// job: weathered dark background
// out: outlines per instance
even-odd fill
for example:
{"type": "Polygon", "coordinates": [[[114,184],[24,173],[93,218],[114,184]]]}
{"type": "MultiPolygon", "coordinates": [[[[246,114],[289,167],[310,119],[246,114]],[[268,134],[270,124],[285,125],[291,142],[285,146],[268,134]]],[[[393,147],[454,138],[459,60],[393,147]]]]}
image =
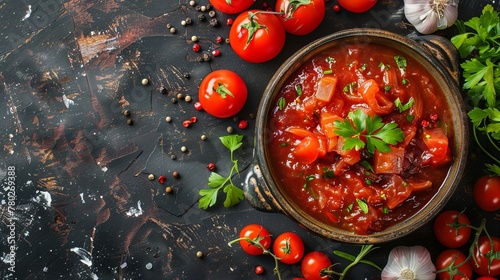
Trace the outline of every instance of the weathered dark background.
{"type": "MultiPolygon", "coordinates": [[[[215,28],[197,20],[200,11],[188,4],[189,0],[171,1],[108,0],[98,1],[74,0],[22,1],[0,0],[0,176],[5,186],[1,190],[0,278],[10,277],[6,260],[10,221],[15,217],[16,277],[22,279],[273,279],[273,258],[247,256],[238,246],[231,248],[226,243],[236,237],[240,228],[249,223],[262,223],[276,236],[284,231],[296,231],[305,239],[307,251],[322,250],[343,268],[346,262],[333,256],[333,249],[356,253],[357,247],[324,239],[305,231],[283,215],[257,212],[245,201],[230,210],[220,207],[207,211],[197,209],[198,191],[206,186],[210,171],[205,166],[214,161],[220,173],[226,175],[230,168],[228,151],[220,144],[218,137],[227,134],[226,127],[233,126],[236,133],[245,134],[244,146],[236,155],[240,160],[243,181],[245,168],[252,162],[253,121],[262,92],[273,73],[286,58],[311,41],[336,31],[354,27],[380,28],[405,35],[416,34],[403,16],[403,1],[380,0],[372,10],[363,14],[333,11],[334,0],[326,3],[326,17],[319,29],[304,37],[287,35],[286,47],[277,58],[265,64],[249,64],[237,57],[226,43],[216,44],[216,36],[228,37],[227,15],[216,13],[221,26],[215,28]],[[229,69],[241,74],[249,87],[249,100],[238,118],[249,120],[249,129],[239,130],[235,119],[217,119],[194,109],[193,104],[180,100],[175,105],[170,100],[179,93],[197,98],[197,86],[205,75],[214,69],[229,69]],[[5,206],[8,200],[5,188],[9,165],[16,168],[16,209],[13,218],[5,206]],[[196,58],[202,54],[191,51],[191,35],[198,35],[203,52],[219,49],[222,56],[212,58],[209,62],[199,62],[196,58]],[[165,184],[147,180],[150,173],[168,176],[165,184]],[[125,108],[131,111],[134,125],[129,126],[121,112],[125,108]],[[181,122],[194,116],[199,119],[191,128],[184,128],[181,122]],[[266,274],[257,277],[252,270],[259,264],[265,266],[266,274]],[[181,26],[181,20],[193,18],[193,25],[181,26]],[[164,190],[167,185],[173,186],[174,194],[167,194],[164,190]],[[160,86],[167,87],[168,95],[157,91],[160,86]],[[178,29],[175,34],[170,33],[167,23],[178,29]],[[151,81],[146,87],[140,83],[144,77],[151,81]],[[198,250],[204,253],[204,259],[195,257],[198,250]],[[180,178],[172,178],[172,171],[180,172],[180,178]],[[170,124],[164,120],[168,115],[174,119],[170,124]],[[183,145],[189,149],[187,153],[180,152],[183,145]],[[208,138],[205,142],[199,139],[204,133],[208,138]]],[[[490,232],[499,237],[498,214],[479,211],[470,197],[472,184],[482,173],[483,158],[473,144],[470,149],[469,169],[458,190],[445,208],[465,211],[476,225],[482,217],[487,217],[490,232]]],[[[383,245],[368,258],[383,267],[392,248],[398,245],[424,245],[430,250],[434,259],[443,248],[433,237],[432,227],[428,225],[406,238],[383,245]]],[[[484,5],[490,3],[499,8],[497,1],[461,1],[459,9],[461,20],[479,15],[484,5]]],[[[359,265],[352,270],[349,279],[377,279],[381,273],[365,265],[359,265]]],[[[300,275],[299,266],[280,265],[284,280],[300,275]]],[[[438,34],[449,37],[455,33],[454,27],[438,34]]],[[[256,1],[254,8],[262,8],[264,1],[256,1]]],[[[197,0],[197,5],[207,5],[209,0],[197,0]]]]}

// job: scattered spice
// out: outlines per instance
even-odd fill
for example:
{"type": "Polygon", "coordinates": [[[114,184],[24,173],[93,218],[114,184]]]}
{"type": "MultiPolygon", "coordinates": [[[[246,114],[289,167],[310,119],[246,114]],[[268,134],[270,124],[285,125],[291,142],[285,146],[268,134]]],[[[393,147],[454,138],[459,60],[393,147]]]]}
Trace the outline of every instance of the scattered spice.
{"type": "Polygon", "coordinates": [[[180,173],[178,171],[174,171],[173,170],[172,175],[174,178],[179,178],[180,177],[180,173]]]}
{"type": "Polygon", "coordinates": [[[170,27],[169,31],[171,31],[169,32],[173,34],[176,33],[176,31],[177,31],[175,27],[170,27]]]}
{"type": "Polygon", "coordinates": [[[216,165],[214,163],[210,163],[207,165],[207,169],[213,172],[214,171],[216,171],[216,165]]]}
{"type": "Polygon", "coordinates": [[[186,24],[188,25],[192,24],[192,19],[188,17],[188,18],[185,19],[186,24]]]}
{"type": "Polygon", "coordinates": [[[162,175],[158,177],[158,179],[159,183],[164,184],[167,178],[165,175],[162,175]]]}
{"type": "Polygon", "coordinates": [[[258,274],[259,275],[264,273],[264,271],[265,271],[263,266],[259,265],[257,265],[254,270],[256,274],[258,274]]]}
{"type": "Polygon", "coordinates": [[[191,96],[187,95],[186,95],[184,99],[186,102],[190,102],[192,100],[191,96]]]}
{"type": "Polygon", "coordinates": [[[201,11],[203,12],[207,10],[206,6],[201,6],[200,8],[200,12],[201,11]]]}
{"type": "Polygon", "coordinates": [[[162,86],[161,85],[158,89],[160,93],[165,94],[167,94],[167,90],[166,87],[162,86]]]}
{"type": "Polygon", "coordinates": [[[217,36],[215,40],[217,41],[215,42],[219,44],[222,43],[224,40],[222,36],[217,36]]]}
{"type": "Polygon", "coordinates": [[[198,20],[202,22],[206,21],[206,17],[202,14],[199,14],[198,16],[198,20]]]}
{"type": "Polygon", "coordinates": [[[340,12],[340,6],[338,5],[334,5],[333,8],[334,12],[340,12]]]}
{"type": "Polygon", "coordinates": [[[195,116],[191,117],[191,121],[192,123],[196,123],[197,121],[197,117],[193,117],[195,116]]]}
{"type": "Polygon", "coordinates": [[[204,141],[207,139],[207,136],[203,134],[203,136],[202,134],[200,138],[203,142],[204,141]]]}
{"type": "Polygon", "coordinates": [[[168,121],[170,123],[172,120],[173,119],[169,116],[168,115],[165,119],[167,123],[168,121]]]}
{"type": "Polygon", "coordinates": [[[439,119],[439,115],[436,113],[434,113],[430,115],[430,117],[431,121],[435,122],[436,121],[439,119]]]}
{"type": "Polygon", "coordinates": [[[241,120],[238,125],[239,128],[242,129],[246,129],[248,125],[248,122],[245,120],[241,120]]]}
{"type": "Polygon", "coordinates": [[[178,93],[177,95],[177,99],[183,99],[184,97],[182,93],[178,93]]]}
{"type": "Polygon", "coordinates": [[[198,41],[198,37],[194,35],[191,37],[191,39],[193,42],[197,42],[198,41]]]}
{"type": "Polygon", "coordinates": [[[186,120],[184,121],[183,122],[183,126],[187,128],[191,126],[192,122],[190,120],[186,120]]]}
{"type": "Polygon", "coordinates": [[[226,21],[226,25],[229,26],[231,26],[232,25],[234,20],[232,18],[228,18],[226,21]]]}
{"type": "Polygon", "coordinates": [[[187,152],[187,147],[183,146],[182,145],[181,150],[183,153],[186,152],[187,152]]]}
{"type": "Polygon", "coordinates": [[[131,113],[129,110],[123,110],[122,113],[123,115],[128,117],[129,115],[130,117],[131,113]]]}
{"type": "Polygon", "coordinates": [[[182,26],[185,26],[187,24],[185,20],[182,20],[181,23],[182,26]]]}
{"type": "Polygon", "coordinates": [[[200,111],[204,108],[202,108],[202,104],[199,102],[195,102],[194,105],[195,109],[199,111],[200,111]]]}
{"type": "Polygon", "coordinates": [[[143,78],[141,82],[142,84],[143,85],[148,85],[149,81],[149,80],[145,78],[144,79],[143,78]]]}
{"type": "Polygon", "coordinates": [[[198,251],[197,250],[196,255],[198,258],[202,258],[204,256],[202,251],[198,251]]]}
{"type": "Polygon", "coordinates": [[[153,174],[149,174],[148,176],[148,180],[152,181],[155,180],[155,175],[153,174]]]}
{"type": "Polygon", "coordinates": [[[226,130],[227,130],[228,133],[232,133],[234,131],[233,127],[229,126],[228,126],[226,130]]]}
{"type": "Polygon", "coordinates": [[[172,160],[175,160],[176,159],[176,155],[172,155],[170,156],[172,160]]]}
{"type": "Polygon", "coordinates": [[[216,57],[217,57],[221,54],[219,50],[213,50],[212,53],[213,56],[216,57]]]}
{"type": "Polygon", "coordinates": [[[216,16],[216,12],[212,10],[210,12],[209,10],[209,15],[212,19],[213,18],[216,16]]]}
{"type": "Polygon", "coordinates": [[[167,186],[165,189],[165,192],[168,193],[172,193],[173,190],[171,186],[167,186]]]}
{"type": "Polygon", "coordinates": [[[175,98],[171,98],[171,103],[175,104],[176,102],[177,104],[177,99],[175,98]]]}
{"type": "Polygon", "coordinates": [[[210,20],[209,23],[211,26],[216,27],[220,24],[219,23],[217,19],[214,18],[210,20]]]}
{"type": "Polygon", "coordinates": [[[189,2],[189,5],[194,7],[196,4],[196,2],[192,0],[189,2]]]}
{"type": "Polygon", "coordinates": [[[421,121],[421,125],[424,129],[425,128],[429,127],[430,123],[428,122],[430,121],[424,120],[421,121]]]}
{"type": "Polygon", "coordinates": [[[133,123],[134,123],[132,119],[127,119],[127,124],[129,125],[133,125],[133,123]]]}
{"type": "Polygon", "coordinates": [[[189,79],[190,79],[190,74],[189,73],[185,73],[183,74],[184,78],[189,79]]]}
{"type": "Polygon", "coordinates": [[[194,52],[198,52],[202,49],[201,48],[200,44],[196,43],[194,44],[193,44],[192,49],[194,52]]]}

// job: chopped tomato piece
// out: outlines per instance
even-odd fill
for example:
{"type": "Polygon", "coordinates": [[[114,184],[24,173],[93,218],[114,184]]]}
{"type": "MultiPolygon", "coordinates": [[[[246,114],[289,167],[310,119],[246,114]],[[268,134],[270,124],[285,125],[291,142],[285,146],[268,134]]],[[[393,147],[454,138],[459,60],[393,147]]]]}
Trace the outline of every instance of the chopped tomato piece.
{"type": "Polygon", "coordinates": [[[306,129],[298,127],[290,127],[285,130],[301,138],[303,138],[307,136],[317,136],[317,135],[310,131],[306,129]]]}
{"type": "Polygon", "coordinates": [[[363,97],[364,100],[368,105],[376,114],[381,115],[389,114],[393,109],[395,105],[382,91],[381,93],[379,86],[375,80],[369,79],[362,83],[359,88],[358,91],[363,97]]]}
{"type": "Polygon", "coordinates": [[[304,107],[304,110],[310,114],[314,112],[316,110],[317,106],[317,100],[314,98],[305,98],[303,102],[302,103],[304,107]]]}
{"type": "Polygon", "coordinates": [[[326,112],[322,112],[320,118],[320,123],[321,129],[323,133],[326,137],[330,138],[338,136],[338,135],[334,130],[336,129],[334,123],[336,121],[343,121],[343,118],[337,115],[326,112]]]}
{"type": "Polygon", "coordinates": [[[400,147],[391,147],[391,152],[383,153],[377,150],[375,152],[373,156],[373,166],[375,173],[380,174],[400,174],[403,170],[403,166],[405,151],[405,149],[400,147]]]}
{"type": "Polygon", "coordinates": [[[332,152],[336,150],[338,145],[338,136],[334,137],[327,138],[327,152],[332,152]]]}
{"type": "Polygon", "coordinates": [[[352,165],[360,161],[361,157],[361,150],[357,151],[354,149],[348,150],[344,150],[343,148],[345,140],[343,137],[338,137],[337,149],[337,153],[340,155],[347,164],[352,165]]]}
{"type": "Polygon", "coordinates": [[[320,144],[317,137],[311,136],[305,136],[301,141],[295,148],[293,152],[295,159],[303,163],[308,164],[309,164],[315,161],[318,157],[320,144]]]}
{"type": "Polygon", "coordinates": [[[430,155],[431,155],[430,160],[430,164],[434,166],[438,166],[447,163],[451,160],[451,156],[449,155],[448,138],[444,133],[441,128],[437,127],[433,128],[425,128],[423,134],[422,132],[423,137],[423,141],[427,147],[430,155]]]}
{"type": "Polygon", "coordinates": [[[384,185],[386,197],[386,204],[389,209],[394,209],[402,203],[411,195],[412,191],[411,185],[407,184],[403,180],[400,176],[395,175],[391,177],[388,183],[384,185]]]}
{"type": "Polygon", "coordinates": [[[326,102],[330,102],[332,98],[334,95],[337,85],[338,78],[335,76],[323,76],[318,82],[315,97],[318,100],[326,102]]]}

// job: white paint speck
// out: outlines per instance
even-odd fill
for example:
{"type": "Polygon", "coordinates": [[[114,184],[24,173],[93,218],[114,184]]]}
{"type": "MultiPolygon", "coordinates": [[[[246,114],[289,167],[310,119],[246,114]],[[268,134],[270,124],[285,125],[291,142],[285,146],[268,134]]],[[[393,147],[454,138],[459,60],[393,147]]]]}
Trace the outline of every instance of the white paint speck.
{"type": "Polygon", "coordinates": [[[28,5],[28,10],[27,10],[25,15],[22,19],[22,21],[26,20],[27,19],[31,16],[32,10],[32,6],[30,5],[28,5]]]}
{"type": "Polygon", "coordinates": [[[147,263],[146,265],[146,269],[151,270],[152,268],[152,264],[151,263],[147,263]]]}
{"type": "Polygon", "coordinates": [[[37,191],[38,195],[36,197],[32,198],[32,201],[36,202],[44,206],[45,207],[50,207],[51,205],[52,199],[50,193],[46,191],[37,191]]]}
{"type": "Polygon", "coordinates": [[[84,198],[83,193],[78,194],[80,195],[81,200],[82,204],[85,204],[85,202],[84,198]]]}
{"type": "Polygon", "coordinates": [[[64,95],[62,96],[65,107],[68,108],[71,106],[75,105],[75,102],[72,100],[66,97],[68,96],[64,95]]]}
{"type": "Polygon", "coordinates": [[[127,262],[125,262],[120,265],[120,266],[122,269],[126,267],[127,267],[127,262]]]}
{"type": "Polygon", "coordinates": [[[69,250],[75,253],[82,258],[79,260],[86,265],[90,267],[92,266],[92,257],[90,253],[86,250],[82,248],[78,247],[74,247],[69,250]]]}
{"type": "Polygon", "coordinates": [[[141,207],[141,203],[140,199],[137,203],[137,208],[133,207],[134,206],[130,207],[129,211],[126,212],[127,216],[133,216],[137,217],[143,214],[143,211],[141,207]]]}

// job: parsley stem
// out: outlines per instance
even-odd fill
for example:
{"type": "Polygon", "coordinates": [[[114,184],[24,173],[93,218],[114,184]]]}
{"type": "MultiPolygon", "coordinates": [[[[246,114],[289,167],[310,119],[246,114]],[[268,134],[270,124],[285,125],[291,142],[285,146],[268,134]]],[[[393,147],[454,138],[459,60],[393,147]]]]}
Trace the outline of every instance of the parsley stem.
{"type": "MultiPolygon", "coordinates": [[[[474,127],[473,132],[474,137],[476,142],[482,151],[493,160],[499,164],[500,164],[500,160],[499,160],[494,156],[487,151],[482,145],[479,140],[477,134],[477,129],[478,128],[474,127]]],[[[498,148],[493,142],[491,138],[487,132],[487,136],[490,142],[493,143],[493,144],[497,150],[499,150],[498,148]]]]}

